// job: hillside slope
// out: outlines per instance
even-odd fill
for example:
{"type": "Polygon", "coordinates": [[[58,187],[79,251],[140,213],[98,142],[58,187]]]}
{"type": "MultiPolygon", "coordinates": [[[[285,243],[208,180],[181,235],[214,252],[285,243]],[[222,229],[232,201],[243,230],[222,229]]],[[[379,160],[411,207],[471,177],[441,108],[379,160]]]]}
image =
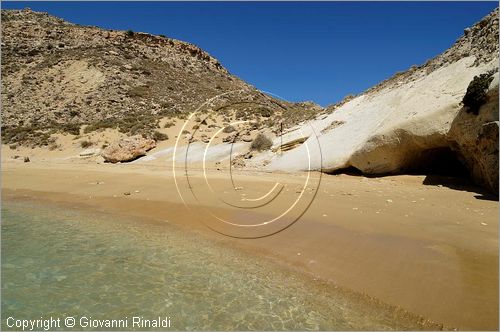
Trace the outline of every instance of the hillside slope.
{"type": "MultiPolygon", "coordinates": [[[[270,123],[281,121],[283,113],[304,109],[304,105],[296,105],[267,96],[228,72],[217,60],[201,49],[191,44],[162,36],[130,31],[112,31],[72,24],[49,14],[24,10],[2,10],[2,97],[3,113],[2,136],[5,143],[18,142],[22,144],[45,145],[50,134],[57,131],[78,134],[83,125],[88,126],[87,131],[109,128],[118,128],[121,132],[131,134],[150,134],[162,117],[182,118],[215,96],[233,91],[239,91],[219,100],[212,108],[234,102],[247,101],[250,114],[263,107],[268,108],[273,119],[270,123]]],[[[300,118],[300,112],[294,112],[300,118]]]]}

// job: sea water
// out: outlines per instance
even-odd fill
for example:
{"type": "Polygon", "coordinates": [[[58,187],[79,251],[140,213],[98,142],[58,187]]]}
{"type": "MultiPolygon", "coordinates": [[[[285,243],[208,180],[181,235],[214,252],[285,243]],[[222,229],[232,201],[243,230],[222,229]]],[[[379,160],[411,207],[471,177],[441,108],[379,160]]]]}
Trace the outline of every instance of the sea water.
{"type": "Polygon", "coordinates": [[[50,329],[71,330],[63,321],[69,316],[75,320],[73,330],[147,330],[151,329],[192,330],[259,330],[418,329],[422,327],[413,316],[400,314],[391,308],[359,296],[355,296],[309,277],[276,265],[265,258],[246,253],[198,233],[165,223],[154,223],[28,201],[11,201],[2,204],[1,278],[2,330],[22,329],[11,325],[14,321],[59,319],[61,324],[50,329]],[[101,325],[121,321],[127,322],[126,326],[101,325]],[[133,319],[141,320],[147,325],[133,325],[133,319]],[[169,326],[154,325],[161,321],[169,326]]]}

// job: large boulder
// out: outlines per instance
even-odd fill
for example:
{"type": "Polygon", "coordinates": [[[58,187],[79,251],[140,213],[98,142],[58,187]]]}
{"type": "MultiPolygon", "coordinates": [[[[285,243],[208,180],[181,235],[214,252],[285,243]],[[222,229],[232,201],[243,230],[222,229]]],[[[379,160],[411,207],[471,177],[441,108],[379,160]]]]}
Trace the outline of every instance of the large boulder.
{"type": "Polygon", "coordinates": [[[101,154],[105,161],[113,163],[120,162],[126,162],[134,160],[142,156],[146,155],[146,152],[152,149],[156,146],[156,142],[153,139],[145,138],[139,135],[134,136],[121,139],[118,141],[113,143],[104,149],[101,154]]]}
{"type": "Polygon", "coordinates": [[[466,107],[462,108],[452,123],[448,136],[452,148],[458,152],[463,162],[470,171],[471,176],[475,182],[486,187],[491,191],[498,194],[499,178],[499,143],[498,139],[499,135],[499,94],[498,73],[496,73],[488,89],[486,102],[479,109],[477,114],[466,107]]]}

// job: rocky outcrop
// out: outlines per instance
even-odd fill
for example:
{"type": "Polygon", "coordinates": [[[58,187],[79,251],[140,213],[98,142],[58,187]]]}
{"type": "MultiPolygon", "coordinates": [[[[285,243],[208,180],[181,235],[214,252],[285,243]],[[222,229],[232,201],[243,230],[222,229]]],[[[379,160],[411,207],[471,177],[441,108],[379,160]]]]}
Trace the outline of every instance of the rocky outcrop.
{"type": "Polygon", "coordinates": [[[146,152],[150,150],[156,146],[155,141],[151,139],[145,138],[139,135],[135,136],[121,139],[117,142],[113,143],[102,151],[101,155],[107,163],[108,162],[114,163],[121,162],[126,162],[134,160],[142,156],[146,155],[146,152]]]}
{"type": "Polygon", "coordinates": [[[471,112],[465,107],[461,109],[456,117],[452,122],[448,137],[452,148],[459,153],[460,158],[469,170],[471,175],[475,182],[484,186],[493,192],[498,193],[499,179],[499,144],[498,140],[499,136],[499,93],[498,74],[497,72],[488,90],[486,103],[480,107],[478,113],[471,112]]]}
{"type": "Polygon", "coordinates": [[[495,134],[494,113],[498,114],[498,102],[485,105],[479,115],[471,122],[460,120],[462,116],[466,119],[475,115],[462,114],[462,101],[469,85],[475,76],[498,69],[498,9],[470,29],[449,50],[422,66],[415,66],[406,72],[397,75],[362,94],[328,109],[329,113],[301,125],[274,141],[274,146],[300,141],[300,138],[308,137],[305,143],[272,158],[268,170],[300,170],[315,169],[330,172],[353,167],[366,174],[404,173],[411,170],[425,168],[443,152],[449,152],[452,148],[449,133],[456,118],[455,130],[457,136],[465,136],[457,139],[454,146],[464,157],[465,163],[472,169],[472,177],[491,188],[496,188],[494,167],[498,152],[498,138],[495,134]]]}

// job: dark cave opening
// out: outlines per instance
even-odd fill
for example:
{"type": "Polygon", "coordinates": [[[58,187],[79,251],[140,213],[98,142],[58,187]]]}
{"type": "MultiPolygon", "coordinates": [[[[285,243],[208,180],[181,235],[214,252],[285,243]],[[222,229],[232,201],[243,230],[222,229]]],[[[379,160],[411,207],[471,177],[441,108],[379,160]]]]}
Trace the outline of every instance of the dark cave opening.
{"type": "Polygon", "coordinates": [[[434,175],[448,177],[453,177],[466,179],[470,179],[469,172],[468,170],[460,160],[459,155],[448,147],[444,147],[442,148],[435,148],[422,151],[415,155],[407,167],[401,169],[397,172],[381,174],[365,174],[359,169],[353,166],[348,167],[327,172],[329,174],[335,175],[338,174],[345,174],[354,176],[377,177],[396,174],[425,175],[434,175]]]}
{"type": "Polygon", "coordinates": [[[420,175],[426,176],[423,182],[424,185],[439,186],[444,186],[451,189],[468,191],[481,194],[475,198],[498,200],[497,196],[490,193],[485,189],[474,183],[467,168],[461,160],[460,154],[447,147],[424,150],[416,154],[409,163],[407,167],[403,168],[398,172],[381,174],[365,174],[357,168],[352,166],[326,173],[333,175],[344,174],[355,176],[361,176],[373,178],[397,174],[420,175]]]}
{"type": "Polygon", "coordinates": [[[415,157],[410,166],[402,171],[402,173],[424,175],[435,175],[449,177],[453,177],[465,179],[470,179],[469,171],[462,162],[459,155],[454,151],[448,147],[443,147],[441,148],[437,148],[425,150],[421,152],[415,157]]]}

